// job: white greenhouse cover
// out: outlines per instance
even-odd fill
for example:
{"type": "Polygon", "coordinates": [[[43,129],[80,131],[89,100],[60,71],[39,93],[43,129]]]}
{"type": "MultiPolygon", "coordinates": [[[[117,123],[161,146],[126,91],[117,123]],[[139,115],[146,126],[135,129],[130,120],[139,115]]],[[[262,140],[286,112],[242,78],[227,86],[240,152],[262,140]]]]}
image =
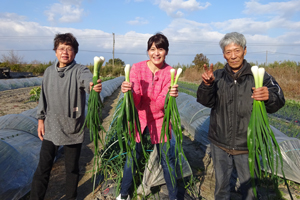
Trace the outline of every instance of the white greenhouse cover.
{"type": "Polygon", "coordinates": [[[209,120],[207,121],[210,115],[210,111],[211,109],[204,106],[197,102],[195,97],[192,96],[185,93],[179,93],[179,95],[176,99],[178,110],[180,114],[181,119],[181,123],[184,127],[191,135],[196,141],[200,142],[201,146],[200,147],[203,152],[210,153],[210,142],[207,137],[209,125],[209,120]]]}
{"type": "Polygon", "coordinates": [[[18,199],[25,195],[30,189],[30,186],[34,172],[37,166],[39,157],[39,152],[41,145],[41,141],[36,137],[24,131],[4,129],[5,130],[0,130],[0,183],[0,199],[7,200],[11,200],[18,199]]]}
{"type": "MultiPolygon", "coordinates": [[[[180,93],[176,100],[181,119],[181,122],[185,129],[201,144],[200,148],[205,152],[209,154],[210,152],[210,142],[208,139],[208,135],[210,116],[210,108],[205,107],[196,101],[195,97],[188,95],[184,93],[180,93]]],[[[274,127],[270,126],[280,147],[283,160],[283,167],[284,173],[286,178],[295,182],[300,183],[300,140],[296,138],[289,137],[274,127]]],[[[279,167],[278,171],[278,175],[282,176],[281,170],[279,167]]]]}
{"type": "Polygon", "coordinates": [[[42,83],[43,78],[41,77],[32,77],[34,78],[29,78],[11,79],[1,79],[0,82],[0,91],[15,89],[27,87],[36,86],[40,86],[42,83]]]}
{"type": "Polygon", "coordinates": [[[37,137],[38,136],[37,131],[37,119],[21,114],[10,114],[8,115],[7,115],[0,117],[0,130],[10,129],[13,130],[19,130],[27,132],[37,137]]]}
{"type": "MultiPolygon", "coordinates": [[[[38,121],[36,118],[37,106],[36,108],[25,111],[20,114],[11,114],[0,117],[0,200],[18,200],[30,191],[31,184],[34,172],[35,172],[39,159],[39,154],[41,146],[41,142],[37,135],[37,127],[38,121]]],[[[20,79],[0,80],[0,91],[4,88],[8,89],[20,87],[22,82],[23,87],[27,87],[24,85],[41,85],[42,78],[27,78],[25,82],[20,79]]],[[[100,94],[102,101],[113,93],[122,83],[126,79],[123,77],[119,77],[102,83],[103,90],[100,94]]],[[[88,102],[88,96],[87,94],[86,102],[88,102]]]]}

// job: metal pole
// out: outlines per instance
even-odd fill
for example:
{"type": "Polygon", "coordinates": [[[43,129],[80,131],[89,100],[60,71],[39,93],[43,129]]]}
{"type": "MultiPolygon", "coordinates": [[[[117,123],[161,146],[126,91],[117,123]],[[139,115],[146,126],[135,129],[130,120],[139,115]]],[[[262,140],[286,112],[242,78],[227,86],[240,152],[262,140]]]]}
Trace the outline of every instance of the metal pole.
{"type": "Polygon", "coordinates": [[[113,69],[114,67],[114,56],[115,42],[115,34],[113,33],[112,32],[113,36],[113,61],[112,59],[113,69]]]}
{"type": "Polygon", "coordinates": [[[267,59],[268,51],[266,51],[266,67],[267,65],[267,59]]]}

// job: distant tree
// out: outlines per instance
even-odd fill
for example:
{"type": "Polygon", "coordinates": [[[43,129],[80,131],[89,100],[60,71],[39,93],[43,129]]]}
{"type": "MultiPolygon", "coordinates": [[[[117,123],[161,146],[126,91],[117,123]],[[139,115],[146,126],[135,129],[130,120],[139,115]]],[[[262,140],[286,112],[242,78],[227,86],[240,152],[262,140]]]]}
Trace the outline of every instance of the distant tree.
{"type": "Polygon", "coordinates": [[[193,63],[195,68],[199,70],[202,69],[204,64],[206,64],[208,66],[209,64],[209,60],[204,54],[200,53],[201,54],[196,54],[196,55],[193,61],[191,62],[193,63]]]}
{"type": "Polygon", "coordinates": [[[41,64],[41,62],[37,60],[34,60],[30,62],[30,64],[35,65],[41,64]]]}
{"type": "Polygon", "coordinates": [[[255,63],[251,61],[249,62],[248,63],[252,66],[256,66],[254,65],[259,66],[258,62],[256,61],[255,63]]]}
{"type": "Polygon", "coordinates": [[[1,62],[2,61],[4,63],[6,63],[10,65],[18,64],[22,64],[23,62],[23,57],[25,56],[21,56],[16,53],[12,50],[10,51],[6,54],[2,54],[1,62]]]}
{"type": "Polygon", "coordinates": [[[224,64],[220,62],[216,62],[218,63],[214,64],[213,69],[216,70],[216,69],[220,69],[224,68],[224,64]]]}
{"type": "MultiPolygon", "coordinates": [[[[125,66],[125,62],[118,58],[115,58],[114,61],[114,65],[117,66],[125,66]]],[[[113,59],[109,59],[108,63],[107,61],[105,65],[106,66],[110,66],[108,65],[112,66],[113,62],[113,59]]]]}

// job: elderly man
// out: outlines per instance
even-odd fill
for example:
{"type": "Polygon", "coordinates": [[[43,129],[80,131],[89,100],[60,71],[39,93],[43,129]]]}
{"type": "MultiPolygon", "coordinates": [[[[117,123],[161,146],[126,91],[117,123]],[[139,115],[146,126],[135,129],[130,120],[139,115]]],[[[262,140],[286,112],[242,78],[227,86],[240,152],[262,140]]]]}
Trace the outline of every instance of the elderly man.
{"type": "Polygon", "coordinates": [[[251,66],[244,58],[247,52],[245,36],[237,32],[233,32],[225,35],[219,43],[227,63],[224,68],[213,72],[213,65],[211,64],[209,69],[204,65],[205,71],[202,75],[202,82],[199,87],[197,93],[197,101],[205,106],[212,108],[210,118],[209,134],[208,136],[211,143],[211,153],[214,165],[216,182],[215,189],[215,199],[220,200],[230,199],[230,179],[234,164],[235,165],[241,186],[242,198],[247,200],[254,199],[254,195],[251,187],[250,174],[248,160],[247,135],[247,130],[252,110],[253,99],[265,102],[267,112],[271,113],[275,112],[284,106],[285,101],[283,93],[280,87],[274,78],[266,72],[264,78],[263,87],[255,89],[254,78],[251,71],[251,66]]]}
{"type": "MultiPolygon", "coordinates": [[[[79,45],[75,37],[70,33],[64,34],[57,34],[54,40],[54,50],[58,61],[53,65],[49,66],[45,71],[37,113],[38,119],[38,136],[42,142],[39,163],[33,178],[30,199],[35,200],[42,200],[45,196],[54,159],[59,146],[64,145],[66,175],[66,199],[73,200],[77,198],[77,186],[79,178],[79,159],[84,136],[82,129],[85,118],[85,112],[86,92],[90,93],[90,90],[93,85],[92,78],[93,76],[89,69],[82,65],[76,63],[75,59],[79,45]]],[[[100,93],[102,89],[101,79],[93,88],[96,92],[100,93]]]]}

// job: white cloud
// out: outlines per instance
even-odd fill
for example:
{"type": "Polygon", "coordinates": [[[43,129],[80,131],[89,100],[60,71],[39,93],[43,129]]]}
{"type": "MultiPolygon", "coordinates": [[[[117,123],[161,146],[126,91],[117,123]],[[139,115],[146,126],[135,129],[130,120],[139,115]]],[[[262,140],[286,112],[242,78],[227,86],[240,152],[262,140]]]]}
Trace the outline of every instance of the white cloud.
{"type": "Polygon", "coordinates": [[[61,2],[63,4],[73,5],[77,5],[80,6],[83,0],[59,0],[59,2],[61,2]]]}
{"type": "Polygon", "coordinates": [[[198,2],[195,0],[156,0],[154,4],[158,4],[160,9],[164,10],[169,16],[179,17],[183,16],[183,12],[181,11],[186,11],[190,12],[200,10],[206,9],[207,7],[211,5],[209,2],[203,3],[198,2]],[[176,10],[178,12],[175,14],[176,10]]]}
{"type": "MultiPolygon", "coordinates": [[[[300,24],[299,20],[295,22],[283,17],[284,9],[279,11],[273,12],[273,16],[269,18],[264,17],[262,21],[255,15],[263,14],[263,11],[257,11],[258,13],[243,18],[211,23],[201,23],[181,18],[176,18],[161,32],[168,37],[170,44],[170,51],[167,57],[167,63],[171,64],[184,63],[190,65],[196,53],[203,53],[208,56],[211,62],[224,61],[221,50],[218,43],[225,33],[235,31],[243,33],[247,40],[248,44],[254,43],[273,44],[268,46],[259,46],[249,45],[247,57],[248,61],[264,61],[265,55],[251,54],[251,52],[263,51],[267,51],[291,53],[299,52],[299,47],[273,46],[277,44],[300,44],[300,24]],[[190,56],[180,56],[181,54],[192,55],[190,56]],[[274,33],[280,29],[277,35],[274,33]]],[[[53,39],[56,34],[70,32],[74,34],[80,44],[79,53],[76,57],[76,61],[86,64],[90,63],[95,55],[102,55],[107,57],[107,60],[112,57],[112,34],[100,30],[90,29],[81,29],[44,26],[38,23],[30,21],[26,21],[26,17],[18,15],[14,13],[0,13],[0,26],[1,50],[22,49],[49,49],[49,51],[42,52],[32,51],[18,53],[23,56],[27,61],[38,60],[45,62],[56,58],[52,50],[53,46],[53,39]],[[6,38],[3,36],[13,36],[6,38]]],[[[115,52],[115,57],[123,60],[127,63],[132,63],[147,59],[147,41],[152,34],[144,34],[131,31],[125,34],[116,35],[115,52]],[[126,52],[123,54],[118,54],[118,52],[126,52]]],[[[59,9],[59,5],[64,8],[78,8],[78,14],[73,10],[66,11],[60,10],[48,15],[52,21],[56,23],[62,21],[71,22],[66,16],[78,15],[80,19],[84,13],[80,9],[81,0],[73,1],[69,0],[59,2],[56,9],[59,9]],[[61,15],[60,12],[68,12],[72,15],[61,15]]],[[[173,5],[172,9],[170,8],[172,15],[183,16],[189,10],[187,5],[186,9],[176,7],[174,2],[185,2],[181,0],[173,1],[162,0],[173,5]]],[[[149,23],[144,18],[138,17],[126,23],[138,25],[149,23]]],[[[269,62],[272,62],[272,57],[268,56],[269,62]]],[[[279,60],[277,57],[273,56],[273,60],[279,60]]],[[[279,59],[286,59],[282,55],[279,59]]],[[[291,59],[298,59],[297,56],[291,59]]],[[[197,1],[187,1],[191,3],[197,1]]],[[[246,10],[250,11],[248,6],[246,10]]],[[[298,9],[294,8],[293,12],[298,9]]],[[[3,50],[0,54],[5,53],[3,50]]]]}
{"type": "Polygon", "coordinates": [[[290,17],[296,13],[300,11],[300,1],[298,0],[294,0],[286,2],[287,1],[281,2],[271,2],[267,4],[264,5],[260,3],[256,0],[252,0],[250,1],[245,3],[246,8],[244,11],[244,13],[251,15],[258,15],[273,14],[278,15],[285,18],[289,18],[290,17]]]}
{"type": "MultiPolygon", "coordinates": [[[[111,51],[112,45],[111,40],[107,39],[111,39],[111,33],[106,33],[100,30],[65,28],[57,27],[43,26],[38,23],[29,21],[22,21],[22,16],[13,15],[18,20],[8,20],[0,14],[0,28],[1,48],[0,57],[7,52],[2,50],[15,50],[20,55],[24,56],[25,62],[29,62],[33,60],[38,60],[42,62],[47,62],[51,60],[55,59],[55,55],[52,50],[53,48],[53,41],[55,34],[60,33],[65,33],[69,32],[74,34],[78,41],[80,45],[78,50],[101,50],[104,52],[111,51]],[[39,51],[31,51],[29,50],[41,49],[39,51]],[[28,50],[30,51],[22,51],[18,52],[18,50],[28,50]],[[47,50],[49,51],[42,51],[47,50]]],[[[83,59],[83,64],[89,64],[85,59],[79,56],[77,60],[82,61],[83,59]]],[[[84,52],[93,58],[95,53],[84,52]]],[[[79,53],[83,55],[84,51],[79,53]]]]}
{"type": "Polygon", "coordinates": [[[50,8],[44,12],[50,22],[55,24],[55,23],[59,22],[60,23],[68,23],[79,22],[84,14],[84,9],[80,7],[81,5],[82,0],[60,0],[61,3],[56,3],[52,4],[50,8]]]}
{"type": "Polygon", "coordinates": [[[180,18],[182,18],[184,15],[184,13],[180,11],[177,11],[175,15],[175,17],[180,18]]]}
{"type": "Polygon", "coordinates": [[[143,18],[141,17],[136,17],[135,19],[127,22],[128,24],[133,25],[142,25],[150,23],[149,22],[143,18]]]}
{"type": "Polygon", "coordinates": [[[164,31],[168,33],[168,35],[172,35],[173,38],[184,39],[191,40],[196,39],[194,40],[199,40],[204,32],[205,33],[206,33],[212,30],[209,24],[206,24],[184,19],[179,18],[172,21],[164,31]]]}
{"type": "MultiPolygon", "coordinates": [[[[168,38],[170,42],[170,48],[169,57],[170,61],[175,58],[171,54],[177,54],[179,55],[184,54],[188,54],[193,55],[187,58],[190,61],[187,63],[191,64],[194,57],[197,53],[202,53],[206,54],[213,53],[221,59],[223,60],[220,48],[217,42],[222,38],[223,34],[217,31],[213,30],[211,26],[208,24],[201,23],[185,19],[175,19],[169,24],[167,28],[162,31],[168,38]]],[[[178,61],[178,55],[176,59],[178,61]]]]}
{"type": "Polygon", "coordinates": [[[224,32],[238,31],[239,32],[251,34],[267,34],[270,30],[274,29],[278,29],[293,30],[300,30],[300,22],[296,22],[288,21],[282,18],[276,17],[274,17],[274,18],[268,21],[255,21],[254,19],[250,18],[246,18],[234,19],[221,22],[216,22],[211,24],[214,26],[218,29],[224,32]]]}
{"type": "Polygon", "coordinates": [[[7,13],[0,13],[0,18],[4,20],[5,19],[13,21],[16,20],[25,20],[26,18],[26,16],[21,16],[15,13],[9,13],[5,12],[7,13]]]}

